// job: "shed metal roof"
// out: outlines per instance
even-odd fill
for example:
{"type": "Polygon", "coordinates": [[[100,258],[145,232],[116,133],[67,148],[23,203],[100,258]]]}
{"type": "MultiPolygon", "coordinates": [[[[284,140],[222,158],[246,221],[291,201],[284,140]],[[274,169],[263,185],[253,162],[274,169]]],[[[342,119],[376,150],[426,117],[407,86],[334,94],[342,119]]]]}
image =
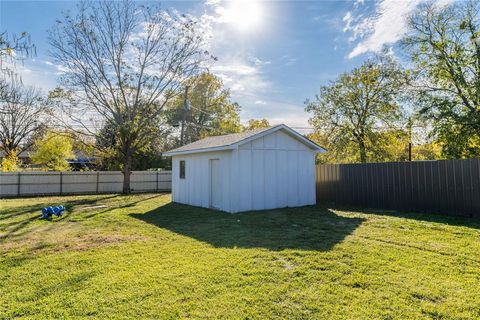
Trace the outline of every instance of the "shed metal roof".
{"type": "Polygon", "coordinates": [[[283,129],[306,145],[315,150],[321,152],[325,151],[324,149],[302,135],[285,125],[281,124],[276,126],[246,131],[239,133],[225,135],[208,137],[194,142],[166,152],[164,155],[171,156],[179,154],[185,154],[202,152],[224,150],[234,149],[238,145],[252,140],[258,137],[283,129]]]}

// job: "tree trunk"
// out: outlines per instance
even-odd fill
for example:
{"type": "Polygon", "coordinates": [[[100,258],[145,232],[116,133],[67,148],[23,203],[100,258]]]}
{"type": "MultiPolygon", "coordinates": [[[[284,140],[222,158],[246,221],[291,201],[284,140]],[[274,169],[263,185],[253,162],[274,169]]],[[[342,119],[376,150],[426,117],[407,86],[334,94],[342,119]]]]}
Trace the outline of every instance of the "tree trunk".
{"type": "Polygon", "coordinates": [[[122,190],[123,194],[131,194],[130,183],[131,167],[132,157],[129,150],[128,152],[127,150],[127,154],[125,155],[123,168],[122,172],[124,177],[123,182],[123,186],[122,190]]]}
{"type": "Polygon", "coordinates": [[[363,139],[359,139],[358,143],[360,155],[360,162],[362,163],[366,163],[367,161],[366,150],[365,141],[363,139]]]}

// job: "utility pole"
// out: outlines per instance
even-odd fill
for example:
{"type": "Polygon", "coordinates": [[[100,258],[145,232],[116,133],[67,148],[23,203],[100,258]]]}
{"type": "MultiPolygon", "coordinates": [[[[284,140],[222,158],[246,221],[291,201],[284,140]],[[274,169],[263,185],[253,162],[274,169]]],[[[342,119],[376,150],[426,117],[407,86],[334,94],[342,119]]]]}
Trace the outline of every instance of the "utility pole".
{"type": "Polygon", "coordinates": [[[413,126],[411,117],[409,117],[408,122],[408,141],[409,139],[408,148],[408,161],[412,162],[412,126],[413,126]]]}
{"type": "Polygon", "coordinates": [[[185,125],[187,112],[190,108],[190,105],[188,99],[188,91],[189,87],[187,86],[185,86],[184,101],[184,105],[182,111],[182,119],[181,128],[180,145],[182,146],[184,145],[184,141],[185,125]]]}

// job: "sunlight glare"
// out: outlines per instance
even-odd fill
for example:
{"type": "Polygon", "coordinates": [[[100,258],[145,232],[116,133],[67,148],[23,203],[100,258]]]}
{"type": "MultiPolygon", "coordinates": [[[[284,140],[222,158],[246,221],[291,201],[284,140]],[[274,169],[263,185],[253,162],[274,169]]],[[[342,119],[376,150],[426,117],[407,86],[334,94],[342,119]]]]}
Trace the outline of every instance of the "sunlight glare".
{"type": "Polygon", "coordinates": [[[231,24],[235,27],[241,31],[245,31],[250,30],[255,27],[259,25],[262,19],[262,9],[260,4],[258,0],[232,0],[229,4],[223,13],[224,21],[231,24]]]}

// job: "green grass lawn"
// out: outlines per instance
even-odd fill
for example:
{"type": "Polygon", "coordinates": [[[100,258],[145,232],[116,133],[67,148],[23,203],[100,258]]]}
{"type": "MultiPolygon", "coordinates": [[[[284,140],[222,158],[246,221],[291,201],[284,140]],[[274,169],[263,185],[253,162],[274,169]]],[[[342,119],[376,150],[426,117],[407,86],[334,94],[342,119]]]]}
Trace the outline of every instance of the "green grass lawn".
{"type": "Polygon", "coordinates": [[[0,318],[67,318],[84,317],[109,318],[211,318],[362,319],[480,319],[480,221],[432,215],[363,210],[318,206],[236,214],[229,214],[170,203],[170,195],[144,194],[131,196],[99,195],[31,198],[0,200],[0,318]],[[41,208],[50,204],[65,204],[69,210],[65,216],[48,221],[39,219],[41,208]],[[107,205],[102,208],[88,208],[99,205],[107,205]]]}

